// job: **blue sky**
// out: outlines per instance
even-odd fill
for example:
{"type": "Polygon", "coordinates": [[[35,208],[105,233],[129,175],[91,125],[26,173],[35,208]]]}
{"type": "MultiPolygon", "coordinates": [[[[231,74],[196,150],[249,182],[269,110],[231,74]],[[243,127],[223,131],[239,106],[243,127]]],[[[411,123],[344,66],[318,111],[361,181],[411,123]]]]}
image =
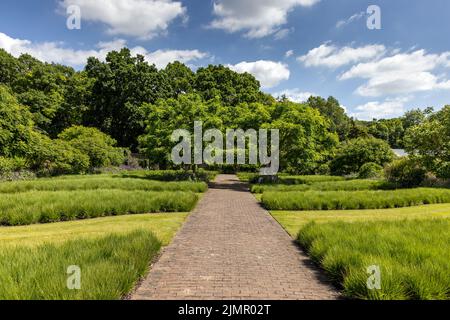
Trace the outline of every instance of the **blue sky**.
{"type": "Polygon", "coordinates": [[[295,100],[302,101],[310,94],[336,97],[352,116],[362,119],[395,117],[412,108],[433,106],[438,109],[450,102],[450,41],[448,41],[450,0],[250,0],[90,0],[1,0],[0,5],[0,46],[15,55],[26,52],[46,61],[68,64],[80,70],[87,56],[93,55],[102,59],[107,51],[127,46],[161,68],[177,58],[194,68],[212,63],[228,65],[236,71],[253,73],[264,86],[264,91],[277,95],[283,93],[295,100]],[[81,30],[69,30],[66,25],[66,8],[76,4],[81,10],[81,30]],[[366,22],[368,18],[367,9],[370,5],[377,5],[381,10],[381,30],[368,30],[366,22]]]}

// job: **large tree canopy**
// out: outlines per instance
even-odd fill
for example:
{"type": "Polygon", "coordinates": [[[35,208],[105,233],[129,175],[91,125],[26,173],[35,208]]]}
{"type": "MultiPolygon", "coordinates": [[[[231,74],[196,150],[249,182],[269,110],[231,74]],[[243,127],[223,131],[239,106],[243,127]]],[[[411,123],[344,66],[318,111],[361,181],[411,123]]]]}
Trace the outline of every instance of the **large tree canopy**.
{"type": "Polygon", "coordinates": [[[430,115],[428,117],[423,123],[410,128],[407,133],[405,139],[406,150],[411,153],[412,157],[417,157],[420,162],[429,170],[435,173],[442,178],[450,178],[450,106],[446,106],[440,111],[430,115]]]}

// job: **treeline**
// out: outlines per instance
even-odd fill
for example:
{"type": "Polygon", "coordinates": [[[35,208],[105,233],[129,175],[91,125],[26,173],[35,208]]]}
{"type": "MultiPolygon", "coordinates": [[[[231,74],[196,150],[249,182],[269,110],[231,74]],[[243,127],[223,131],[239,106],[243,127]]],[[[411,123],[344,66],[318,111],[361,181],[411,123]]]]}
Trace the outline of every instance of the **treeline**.
{"type": "Polygon", "coordinates": [[[103,167],[135,163],[129,153],[140,153],[146,157],[148,165],[163,169],[172,167],[169,156],[174,143],[169,140],[174,129],[192,129],[194,121],[203,121],[205,130],[209,128],[240,128],[244,129],[275,128],[280,130],[280,165],[284,172],[307,174],[321,173],[350,174],[357,172],[365,165],[365,170],[391,162],[394,157],[389,147],[404,147],[406,132],[427,121],[434,115],[431,110],[410,112],[400,119],[361,122],[348,117],[336,98],[312,97],[304,104],[293,103],[284,97],[275,98],[261,91],[260,83],[249,73],[239,74],[222,65],[212,65],[193,71],[182,63],[175,62],[160,70],[145,61],[143,56],[132,56],[129,49],[109,52],[104,62],[90,57],[83,71],[78,71],[66,66],[44,63],[26,54],[16,58],[0,48],[0,173],[29,170],[45,175],[86,172],[103,167]]]}

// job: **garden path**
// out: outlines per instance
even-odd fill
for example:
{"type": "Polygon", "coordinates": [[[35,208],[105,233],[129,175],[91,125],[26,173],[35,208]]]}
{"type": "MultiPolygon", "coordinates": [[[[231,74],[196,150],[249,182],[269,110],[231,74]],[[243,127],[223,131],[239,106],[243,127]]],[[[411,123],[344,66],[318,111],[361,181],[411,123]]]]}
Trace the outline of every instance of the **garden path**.
{"type": "Polygon", "coordinates": [[[213,300],[228,299],[232,300],[247,299],[251,300],[262,299],[291,299],[296,300],[335,299],[339,298],[339,294],[327,281],[323,274],[299,248],[293,240],[261,205],[248,190],[248,185],[239,181],[235,175],[220,175],[210,187],[173,241],[163,252],[160,258],[153,266],[148,276],[130,298],[138,300],[183,300],[200,299],[213,300]]]}

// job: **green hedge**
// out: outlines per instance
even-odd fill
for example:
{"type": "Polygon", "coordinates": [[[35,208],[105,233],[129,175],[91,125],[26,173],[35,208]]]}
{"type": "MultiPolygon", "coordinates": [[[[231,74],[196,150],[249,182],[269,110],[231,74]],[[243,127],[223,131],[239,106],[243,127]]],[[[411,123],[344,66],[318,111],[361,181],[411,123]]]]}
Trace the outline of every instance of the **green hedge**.
{"type": "Polygon", "coordinates": [[[262,197],[262,201],[265,207],[271,210],[339,210],[362,209],[372,209],[395,208],[440,203],[450,203],[450,190],[446,189],[437,189],[421,188],[419,189],[406,189],[386,191],[317,191],[295,192],[265,192],[262,197]]]}

